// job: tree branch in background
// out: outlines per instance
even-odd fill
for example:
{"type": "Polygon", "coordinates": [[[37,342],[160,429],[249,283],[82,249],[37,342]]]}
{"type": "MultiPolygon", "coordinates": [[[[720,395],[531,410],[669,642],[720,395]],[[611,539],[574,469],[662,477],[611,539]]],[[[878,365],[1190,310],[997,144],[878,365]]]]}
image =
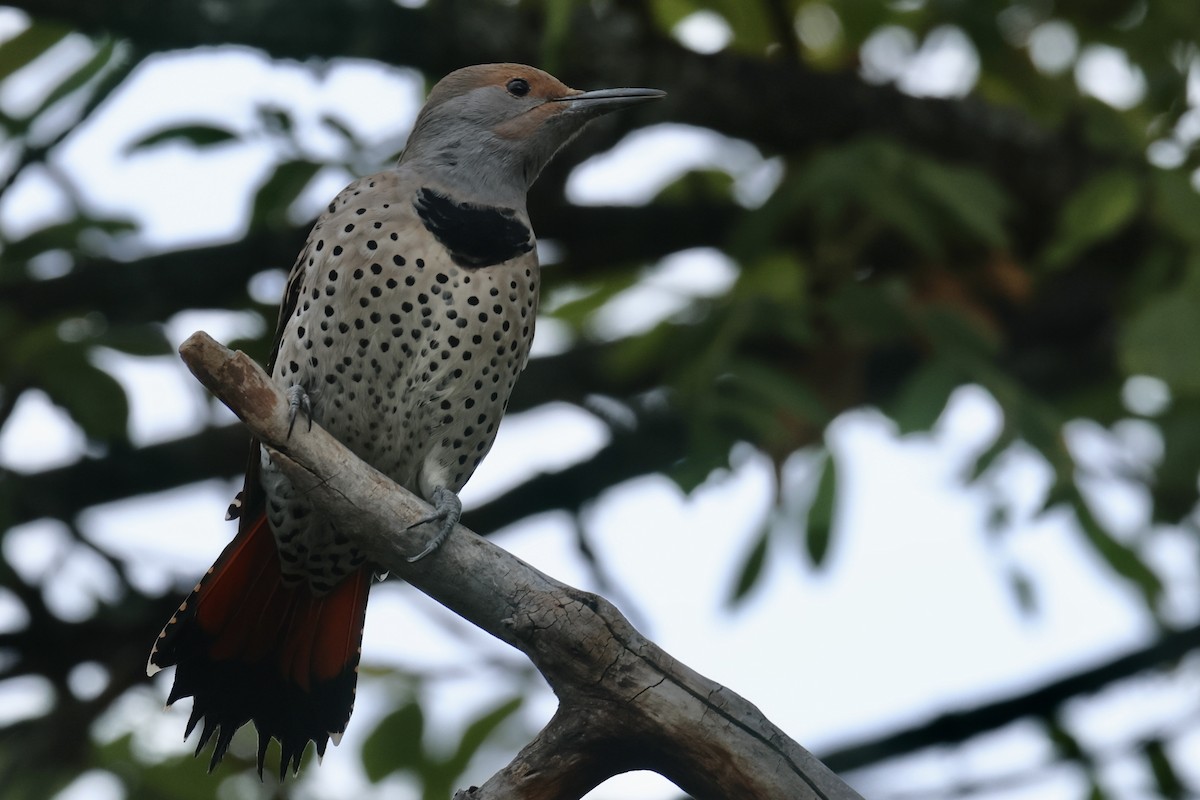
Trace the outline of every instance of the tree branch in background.
{"type": "Polygon", "coordinates": [[[922,725],[828,752],[823,760],[839,771],[849,771],[933,746],[957,744],[1024,718],[1051,718],[1068,702],[1109,687],[1119,681],[1165,668],[1200,647],[1200,624],[1167,633],[1148,646],[1094,667],[1043,685],[1032,691],[962,711],[944,714],[922,725]]]}
{"type": "Polygon", "coordinates": [[[191,370],[271,449],[274,460],[319,509],[339,520],[339,529],[356,540],[374,562],[529,657],[558,696],[561,705],[552,720],[514,760],[481,787],[459,792],[458,798],[543,800],[579,797],[610,776],[639,768],[657,771],[700,800],[723,798],[791,798],[795,800],[852,800],[859,795],[740,696],[684,666],[641,635],[608,600],[558,582],[461,526],[433,556],[411,565],[406,557],[421,550],[424,532],[406,529],[429,511],[421,501],[361,461],[320,427],[289,438],[288,402],[252,359],[224,348],[201,332],[188,339],[179,350],[191,370]]]}
{"type": "MultiPolygon", "coordinates": [[[[710,55],[696,53],[638,23],[635,10],[610,5],[601,11],[580,4],[573,20],[571,46],[556,71],[570,85],[639,85],[648,74],[672,92],[651,117],[704,127],[788,154],[866,134],[887,135],[940,156],[993,169],[1013,191],[1026,224],[1038,231],[1074,186],[1111,160],[1076,130],[1049,133],[1018,112],[972,100],[911,97],[892,85],[868,85],[855,71],[818,72],[796,62],[757,59],[727,50],[710,55]]],[[[240,44],[261,49],[272,57],[297,59],[359,57],[418,66],[429,75],[439,76],[465,64],[513,60],[539,64],[543,59],[539,37],[529,35],[537,16],[514,14],[506,4],[441,2],[410,10],[382,0],[357,4],[354,25],[345,25],[342,12],[322,3],[267,0],[236,16],[221,14],[202,4],[149,4],[135,0],[117,0],[102,6],[82,0],[9,0],[41,18],[58,20],[88,34],[116,33],[149,50],[240,44]]],[[[569,168],[573,162],[567,157],[551,173],[569,168]]],[[[587,138],[603,137],[606,127],[597,127],[587,138]]]]}

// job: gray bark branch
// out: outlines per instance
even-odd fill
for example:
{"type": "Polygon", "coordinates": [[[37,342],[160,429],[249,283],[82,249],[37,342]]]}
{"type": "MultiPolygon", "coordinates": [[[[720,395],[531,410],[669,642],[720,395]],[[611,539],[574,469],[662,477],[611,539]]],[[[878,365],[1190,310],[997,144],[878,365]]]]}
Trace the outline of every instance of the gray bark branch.
{"type": "Polygon", "coordinates": [[[234,411],[273,452],[276,462],[380,567],[405,580],[482,629],[523,652],[541,672],[561,702],[553,720],[507,766],[481,786],[459,791],[458,798],[544,800],[580,797],[608,777],[637,768],[657,771],[699,800],[735,797],[805,800],[851,800],[860,796],[744,699],[680,663],[644,637],[606,599],[562,584],[460,525],[439,551],[414,565],[405,558],[421,550],[428,531],[406,529],[429,511],[424,503],[357,458],[318,425],[288,438],[288,402],[251,358],[222,347],[205,334],[197,332],[179,350],[195,376],[234,411]]]}

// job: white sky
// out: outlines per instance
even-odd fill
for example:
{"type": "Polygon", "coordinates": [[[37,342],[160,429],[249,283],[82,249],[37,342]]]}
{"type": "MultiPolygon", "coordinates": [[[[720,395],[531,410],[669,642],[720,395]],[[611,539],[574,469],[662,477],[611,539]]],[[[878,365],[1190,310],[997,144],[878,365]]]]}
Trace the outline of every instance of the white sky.
{"type": "MultiPolygon", "coordinates": [[[[583,515],[583,527],[612,579],[614,599],[651,638],[698,671],[745,695],[794,738],[814,751],[1020,691],[1148,642],[1154,631],[1136,596],[1120,587],[1061,513],[1035,516],[1049,477],[1036,457],[1019,450],[1005,456],[985,484],[963,487],[962,469],[995,435],[999,421],[995,403],[977,387],[959,390],[932,434],[899,439],[887,419],[866,410],[845,415],[829,429],[829,443],[839,463],[838,528],[828,564],[817,571],[806,562],[800,542],[777,536],[762,584],[733,612],[723,605],[737,568],[765,521],[772,473],[765,459],[746,448],[735,452],[735,469],[713,477],[689,498],[661,476],[633,481],[601,496],[583,515]],[[986,532],[989,488],[1002,494],[1012,519],[1001,536],[986,532]],[[1012,570],[1032,580],[1038,611],[1023,615],[1006,580],[1012,570]]],[[[330,112],[383,152],[409,127],[421,98],[412,74],[367,62],[338,60],[319,76],[302,65],[270,63],[252,51],[231,48],[157,57],[59,151],[57,166],[76,178],[88,204],[137,218],[143,247],[170,248],[239,235],[253,186],[267,175],[276,144],[264,139],[197,152],[173,145],[125,156],[125,146],[153,128],[184,121],[215,122],[249,132],[264,101],[296,112],[304,148],[315,156],[337,155],[339,143],[318,122],[330,112]]],[[[470,628],[410,588],[392,583],[375,588],[364,644],[364,664],[397,665],[452,676],[435,682],[424,707],[446,743],[513,679],[489,663],[520,664],[520,655],[470,628]]],[[[234,487],[215,481],[87,511],[80,521],[86,535],[135,564],[134,580],[145,589],[185,588],[212,561],[233,529],[221,519],[234,487]]],[[[747,144],[683,126],[666,125],[634,134],[612,152],[589,160],[570,178],[569,195],[578,203],[643,202],[680,172],[700,166],[727,169],[747,206],[762,202],[779,180],[781,167],[747,144]]],[[[535,471],[560,468],[593,453],[607,439],[603,424],[581,409],[558,405],[506,418],[495,448],[463,495],[468,508],[535,471]]],[[[1007,775],[1051,758],[1044,735],[1024,721],[959,748],[915,755],[855,776],[862,793],[932,791],[951,782],[1007,775]]],[[[132,438],[140,444],[177,437],[219,414],[174,358],[138,358],[102,351],[96,358],[130,391],[132,438]]],[[[67,618],[84,616],[115,587],[106,565],[75,546],[57,525],[37,521],[9,534],[3,554],[25,576],[45,576],[49,602],[67,618]]],[[[919,48],[901,29],[884,29],[864,52],[864,74],[873,80],[895,80],[913,94],[962,95],[973,85],[979,61],[962,33],[946,28],[919,48]]],[[[627,336],[686,305],[688,297],[723,292],[736,268],[718,253],[699,251],[670,257],[596,317],[599,336],[627,336]]],[[[1076,733],[1113,749],[1172,709],[1195,709],[1197,686],[1178,678],[1129,683],[1071,707],[1076,733]]],[[[78,431],[44,396],[29,392],[0,437],[0,465],[33,471],[72,462],[86,445],[78,431]]],[[[1122,107],[1144,90],[1119,53],[1090,49],[1081,57],[1061,29],[1030,31],[1030,45],[1054,72],[1076,63],[1076,79],[1100,99],[1122,107]]],[[[574,548],[574,524],[562,515],[545,515],[496,535],[495,541],[562,580],[597,589],[574,548]]],[[[131,693],[105,718],[100,735],[114,737],[136,726],[135,745],[146,755],[181,752],[185,708],[160,713],[170,671],[149,690],[131,693]]],[[[0,200],[0,223],[8,233],[40,227],[63,213],[63,194],[35,175],[0,200]]],[[[311,798],[400,796],[401,778],[369,788],[355,759],[334,749],[321,768],[309,767],[311,798]]],[[[1164,571],[1180,620],[1196,616],[1196,543],[1181,536],[1158,541],[1151,555],[1164,571]]],[[[1115,435],[1082,426],[1070,433],[1073,446],[1153,462],[1156,434],[1135,426],[1115,435]]],[[[342,748],[355,750],[394,700],[367,677],[342,748]]],[[[675,798],[679,792],[657,776],[635,774],[610,781],[590,795],[597,800],[675,798]]],[[[246,316],[198,311],[167,322],[174,343],[201,327],[223,340],[246,330],[246,316]]],[[[1104,511],[1136,533],[1146,522],[1144,496],[1108,482],[1094,492],[1104,511]]],[[[1072,798],[1084,792],[1080,774],[1067,767],[992,798],[1072,798]]],[[[75,39],[27,78],[0,89],[0,108],[21,107],[44,75],[88,54],[75,39]]],[[[48,698],[36,680],[0,684],[0,720],[35,714],[48,698]]],[[[715,49],[726,35],[715,15],[697,14],[678,34],[697,49],[715,49]]],[[[1131,795],[1150,780],[1143,767],[1117,758],[1103,769],[1111,787],[1131,795]]],[[[67,799],[119,797],[115,783],[92,772],[59,796],[67,799]]],[[[331,171],[306,193],[300,214],[309,214],[349,178],[331,171]]],[[[802,454],[788,462],[785,484],[799,494],[811,491],[811,459],[802,454]]],[[[509,750],[488,751],[467,778],[478,784],[523,743],[516,733],[509,750]]],[[[524,724],[534,729],[553,712],[553,699],[544,691],[522,711],[524,724]]],[[[1185,738],[1179,766],[1199,777],[1200,733],[1185,738]]],[[[539,323],[538,353],[562,348],[561,331],[539,323]]],[[[0,629],[21,623],[12,601],[0,592],[0,629]]],[[[80,692],[94,691],[105,677],[85,667],[74,679],[80,692]]],[[[20,16],[0,12],[0,37],[10,35],[20,16]]],[[[237,785],[231,796],[259,797],[253,785],[237,785]]],[[[1133,401],[1162,392],[1152,381],[1133,401]]]]}

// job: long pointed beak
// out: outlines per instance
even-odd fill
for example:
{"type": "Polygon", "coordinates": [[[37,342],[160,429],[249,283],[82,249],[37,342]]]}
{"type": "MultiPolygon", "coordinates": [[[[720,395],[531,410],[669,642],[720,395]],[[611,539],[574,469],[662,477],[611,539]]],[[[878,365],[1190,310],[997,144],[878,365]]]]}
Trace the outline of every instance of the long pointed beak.
{"type": "Polygon", "coordinates": [[[555,98],[551,102],[569,104],[567,110],[573,113],[584,113],[589,115],[597,115],[639,103],[659,99],[667,95],[663,90],[643,88],[615,88],[580,92],[555,98]]]}

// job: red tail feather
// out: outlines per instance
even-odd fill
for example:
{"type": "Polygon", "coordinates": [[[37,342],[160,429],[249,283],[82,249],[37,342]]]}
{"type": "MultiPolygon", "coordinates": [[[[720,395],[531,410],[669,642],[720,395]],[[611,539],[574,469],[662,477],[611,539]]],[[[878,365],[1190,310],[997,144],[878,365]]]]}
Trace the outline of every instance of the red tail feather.
{"type": "Polygon", "coordinates": [[[281,778],[290,761],[295,772],[309,740],[323,754],[329,737],[342,733],[352,710],[360,645],[371,574],[368,568],[358,570],[326,594],[315,594],[306,583],[288,584],[283,579],[276,545],[264,513],[243,521],[238,534],[165,627],[150,657],[150,669],[178,665],[168,703],[191,695],[195,700],[187,734],[202,718],[204,722],[197,753],[217,734],[210,769],[222,758],[235,731],[251,720],[259,732],[258,768],[261,775],[267,742],[274,737],[281,743],[281,778]]]}

